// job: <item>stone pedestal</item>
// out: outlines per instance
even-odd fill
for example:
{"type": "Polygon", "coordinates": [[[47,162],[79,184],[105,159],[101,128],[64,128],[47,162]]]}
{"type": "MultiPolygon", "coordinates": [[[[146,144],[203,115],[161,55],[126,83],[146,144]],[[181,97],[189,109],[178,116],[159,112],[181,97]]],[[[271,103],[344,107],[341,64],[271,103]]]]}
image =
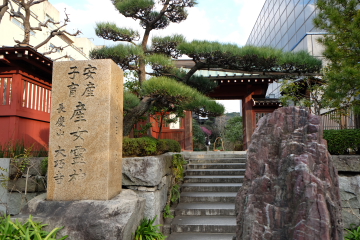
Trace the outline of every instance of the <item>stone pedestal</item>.
{"type": "Polygon", "coordinates": [[[48,182],[48,200],[108,200],[120,193],[122,184],[122,149],[123,85],[123,71],[111,60],[93,60],[89,61],[77,61],[55,62],[53,73],[52,108],[50,130],[48,182]]]}
{"type": "Polygon", "coordinates": [[[15,217],[19,220],[24,221],[28,220],[29,214],[33,216],[35,221],[42,222],[48,224],[44,230],[50,231],[57,227],[65,227],[56,236],[61,237],[68,235],[68,239],[81,240],[115,240],[119,239],[126,240],[133,240],[133,234],[136,230],[144,216],[145,199],[140,197],[133,190],[123,190],[120,194],[108,201],[87,200],[75,201],[45,201],[46,194],[41,195],[31,200],[22,212],[22,215],[15,217]]]}

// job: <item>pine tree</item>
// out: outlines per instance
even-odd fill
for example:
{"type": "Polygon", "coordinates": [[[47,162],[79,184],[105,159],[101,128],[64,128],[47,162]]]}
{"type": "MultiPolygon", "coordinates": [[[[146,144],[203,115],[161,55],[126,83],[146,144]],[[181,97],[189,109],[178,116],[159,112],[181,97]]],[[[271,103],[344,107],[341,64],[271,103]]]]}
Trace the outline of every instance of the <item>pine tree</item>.
{"type": "Polygon", "coordinates": [[[326,83],[324,98],[330,107],[338,108],[354,106],[359,112],[360,104],[359,96],[360,92],[360,21],[359,0],[319,0],[316,5],[319,10],[318,17],[314,19],[315,26],[329,33],[319,40],[325,47],[323,54],[329,63],[324,70],[324,79],[326,83]]]}
{"type": "Polygon", "coordinates": [[[286,74],[300,74],[318,72],[322,63],[305,52],[295,53],[283,53],[282,51],[266,47],[261,48],[249,46],[241,47],[231,44],[224,44],[216,42],[202,41],[186,42],[184,37],[180,35],[161,37],[154,37],[149,41],[152,31],[164,29],[171,23],[179,23],[187,18],[186,9],[195,6],[196,0],[158,0],[155,4],[155,0],[111,0],[116,9],[123,15],[138,21],[144,30],[142,37],[139,32],[131,29],[118,27],[113,23],[97,23],[96,34],[104,39],[124,43],[114,46],[93,50],[90,54],[92,58],[99,59],[112,58],[124,71],[135,71],[136,81],[130,82],[130,93],[136,95],[127,98],[134,105],[136,96],[140,99],[135,107],[126,107],[126,113],[124,117],[124,135],[128,135],[139,118],[153,109],[164,112],[172,112],[179,115],[185,110],[190,110],[202,115],[217,116],[223,114],[224,110],[223,106],[203,95],[208,93],[215,88],[216,84],[208,79],[193,75],[199,70],[213,67],[262,73],[269,72],[282,72],[286,74]],[[172,60],[183,55],[188,55],[194,62],[194,66],[187,72],[177,69],[172,60]],[[146,72],[146,66],[150,66],[153,70],[146,72]],[[152,76],[151,80],[146,80],[146,75],[152,76]]]}

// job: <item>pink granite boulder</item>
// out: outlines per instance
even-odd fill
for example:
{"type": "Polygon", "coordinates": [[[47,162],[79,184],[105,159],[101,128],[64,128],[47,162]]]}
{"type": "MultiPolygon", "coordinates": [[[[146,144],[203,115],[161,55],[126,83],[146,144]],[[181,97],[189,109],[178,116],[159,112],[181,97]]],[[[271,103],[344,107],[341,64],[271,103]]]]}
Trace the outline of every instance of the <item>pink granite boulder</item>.
{"type": "Polygon", "coordinates": [[[305,108],[283,107],[265,116],[259,121],[258,126],[253,135],[248,151],[247,164],[244,183],[236,198],[237,226],[236,239],[242,240],[342,240],[343,236],[339,184],[337,173],[331,161],[326,142],[322,137],[322,130],[320,124],[320,117],[309,113],[305,108]]]}

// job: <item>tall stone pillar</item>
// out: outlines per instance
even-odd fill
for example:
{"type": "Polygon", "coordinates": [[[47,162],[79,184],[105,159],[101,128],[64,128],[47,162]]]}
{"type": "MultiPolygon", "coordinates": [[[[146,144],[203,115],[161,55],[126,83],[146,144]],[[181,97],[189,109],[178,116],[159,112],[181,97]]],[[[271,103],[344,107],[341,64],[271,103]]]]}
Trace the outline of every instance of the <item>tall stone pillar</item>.
{"type": "Polygon", "coordinates": [[[111,60],[92,60],[90,61],[73,61],[55,62],[53,73],[52,107],[50,129],[49,163],[48,172],[48,200],[62,201],[81,200],[108,200],[121,193],[122,169],[123,89],[123,71],[111,60]]]}

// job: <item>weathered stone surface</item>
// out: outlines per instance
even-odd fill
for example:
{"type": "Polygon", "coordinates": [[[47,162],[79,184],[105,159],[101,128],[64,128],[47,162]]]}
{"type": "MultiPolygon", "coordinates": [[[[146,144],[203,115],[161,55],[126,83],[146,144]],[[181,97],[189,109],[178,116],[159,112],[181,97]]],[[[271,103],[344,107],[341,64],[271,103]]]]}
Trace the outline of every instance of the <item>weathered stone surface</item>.
{"type": "Polygon", "coordinates": [[[21,178],[14,180],[9,180],[8,185],[8,190],[11,192],[44,192],[45,190],[45,185],[44,178],[34,177],[29,177],[28,179],[26,178],[21,178]]]}
{"type": "Polygon", "coordinates": [[[32,199],[39,195],[41,193],[27,193],[27,194],[15,192],[10,192],[12,193],[8,193],[8,201],[6,206],[7,210],[7,214],[15,215],[19,214],[20,210],[32,199]]]}
{"type": "Polygon", "coordinates": [[[360,174],[360,155],[332,155],[332,158],[334,165],[339,172],[359,172],[360,174]]]}
{"type": "Polygon", "coordinates": [[[0,214],[1,214],[5,213],[7,208],[8,198],[7,182],[3,183],[2,181],[8,178],[9,175],[9,171],[4,171],[1,169],[9,169],[10,162],[10,158],[0,158],[0,176],[2,176],[2,180],[0,180],[0,214]]]}
{"type": "Polygon", "coordinates": [[[79,61],[54,62],[52,97],[52,107],[50,129],[48,183],[48,200],[108,200],[119,194],[121,190],[122,149],[123,89],[123,72],[111,59],[79,61]]]}
{"type": "Polygon", "coordinates": [[[351,223],[352,224],[360,225],[360,213],[359,215],[360,209],[360,175],[356,176],[339,176],[339,180],[340,194],[342,202],[343,212],[342,211],[344,228],[349,228],[351,223]]]}
{"type": "Polygon", "coordinates": [[[59,232],[58,236],[70,235],[68,239],[79,240],[132,240],[132,236],[144,215],[145,200],[137,195],[133,190],[124,190],[112,200],[103,201],[91,200],[69,201],[45,201],[46,195],[41,195],[29,202],[28,207],[23,210],[21,215],[16,218],[26,219],[29,214],[33,215],[35,220],[45,222],[50,225],[45,229],[49,230],[57,227],[66,226],[59,232]]]}
{"type": "Polygon", "coordinates": [[[123,158],[123,167],[122,171],[123,179],[123,186],[157,186],[162,183],[162,178],[166,175],[171,174],[172,155],[171,153],[167,153],[159,156],[139,157],[135,157],[123,158]]]}
{"type": "Polygon", "coordinates": [[[167,202],[168,195],[170,183],[170,176],[167,176],[168,180],[164,186],[160,189],[154,188],[156,187],[146,188],[135,192],[141,197],[145,198],[146,204],[145,203],[144,216],[145,218],[152,219],[156,216],[157,216],[157,218],[154,223],[157,224],[163,224],[163,221],[162,214],[167,202]]]}
{"type": "Polygon", "coordinates": [[[248,151],[247,166],[243,185],[236,198],[237,225],[236,240],[268,240],[272,239],[281,240],[314,240],[325,239],[339,240],[343,239],[341,207],[338,176],[326,147],[326,142],[321,138],[322,132],[320,125],[320,117],[310,114],[303,109],[291,107],[278,109],[273,113],[267,115],[260,120],[252,138],[248,151]]]}

